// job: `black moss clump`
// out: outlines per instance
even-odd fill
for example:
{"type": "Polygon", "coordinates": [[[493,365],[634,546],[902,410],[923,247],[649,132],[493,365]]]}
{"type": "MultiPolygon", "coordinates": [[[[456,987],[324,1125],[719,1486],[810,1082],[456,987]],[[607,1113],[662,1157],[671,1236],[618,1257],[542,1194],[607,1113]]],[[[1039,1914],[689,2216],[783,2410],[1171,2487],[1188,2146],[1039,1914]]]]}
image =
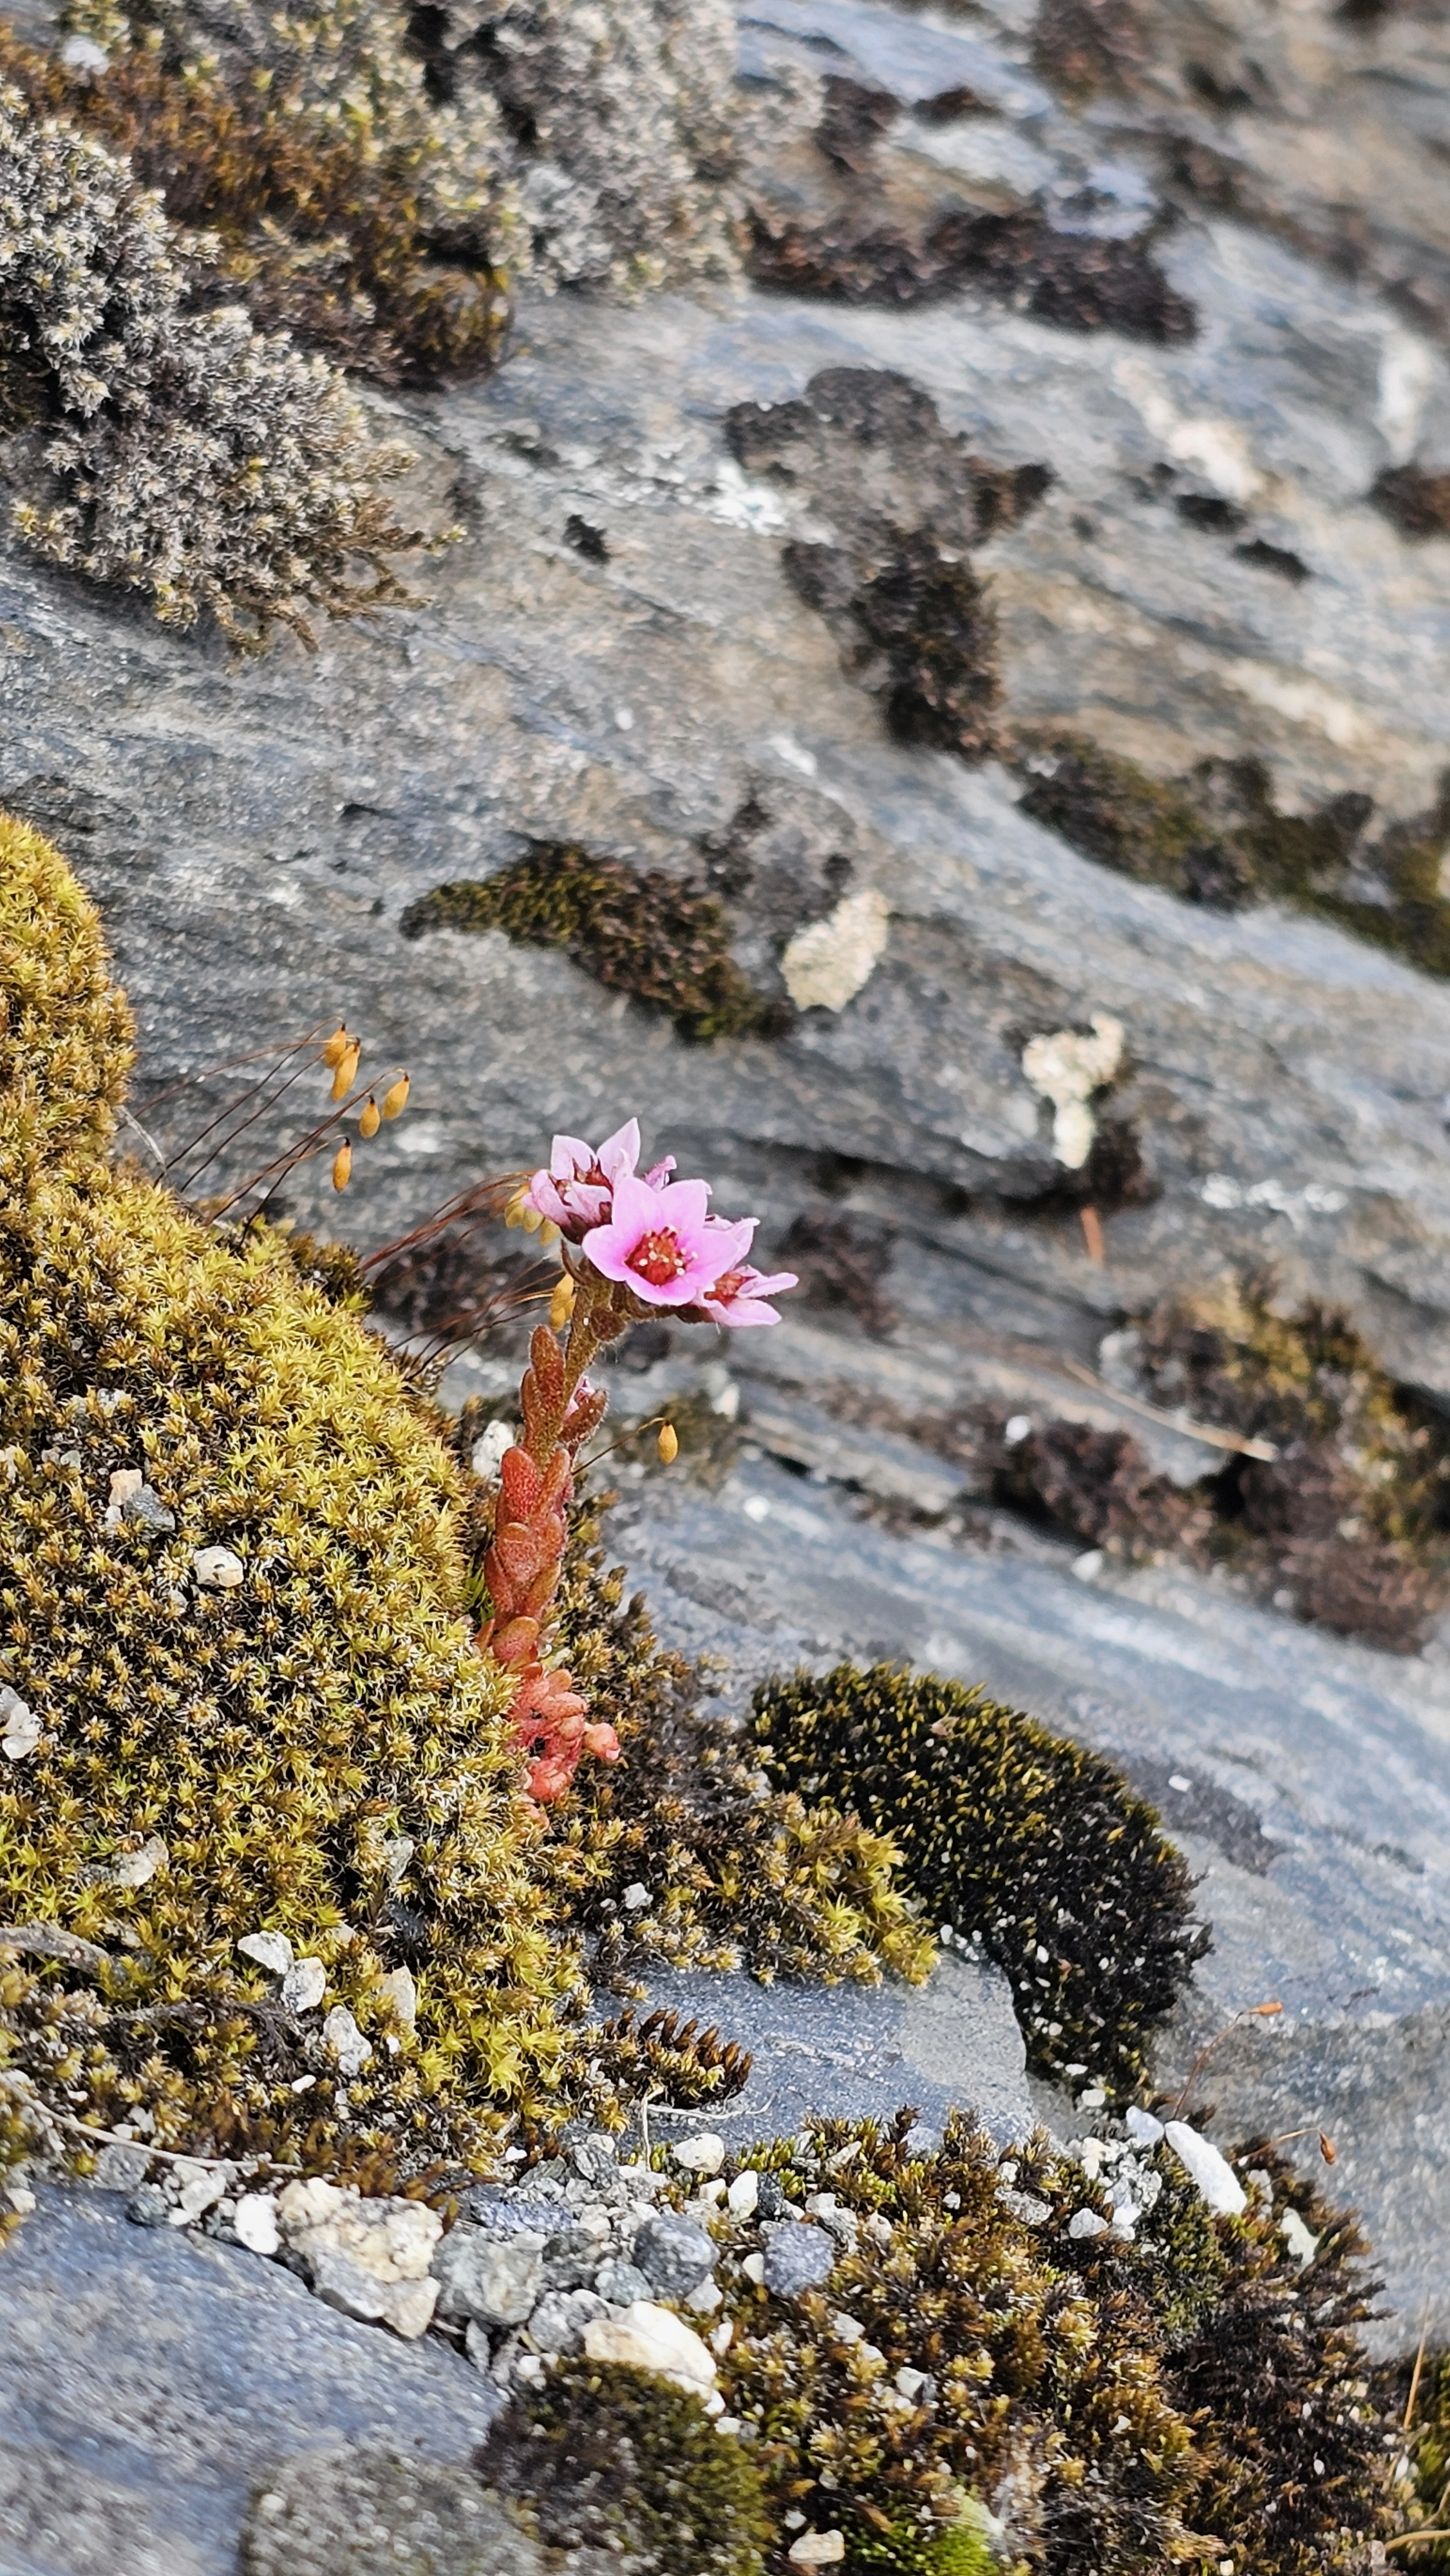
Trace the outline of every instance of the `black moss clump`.
{"type": "Polygon", "coordinates": [[[967,559],[946,552],[927,531],[904,537],[877,568],[858,581],[849,559],[840,549],[792,542],[781,556],[788,576],[806,603],[855,635],[847,650],[848,663],[881,700],[889,727],[899,740],[951,751],[972,762],[988,757],[996,746],[995,713],[1001,694],[996,662],[997,620],[983,584],[967,559]]]}
{"type": "Polygon", "coordinates": [[[776,2528],[760,2474],[744,2442],[717,2432],[700,2399],[651,2374],[622,2366],[566,2360],[540,2387],[521,2389],[478,2459],[480,2476],[530,2505],[542,2541],[550,2547],[607,2549],[646,2576],[762,2576],[776,2528]]]}
{"type": "Polygon", "coordinates": [[[1165,1551],[1202,1553],[1213,1518],[1212,1508],[1197,1492],[1185,1492],[1154,1470],[1140,1443],[1129,1433],[1053,1417],[1035,1423],[1025,1439],[1007,1440],[1007,1416],[1000,1409],[972,1408],[939,1424],[932,1444],[971,1468],[974,1483],[999,1507],[1014,1509],[1068,1536],[1083,1548],[1101,1548],[1117,1556],[1132,1558],[1165,1551]]]}
{"type": "Polygon", "coordinates": [[[807,1795],[839,1799],[899,1846],[904,1878],[936,1922],[978,1939],[1010,1979],[1031,2060],[1049,2073],[1074,2063],[1125,2089],[1140,2077],[1148,2031],[1170,2009],[1209,1937],[1192,1919],[1188,1866],[1162,1835],[1156,1816],[1106,1761],[970,1688],[878,1664],[866,1672],[844,1664],[820,1679],[804,1672],[758,1690],[754,1715],[763,1758],[775,1778],[807,1795]]]}
{"type": "Polygon", "coordinates": [[[1224,2264],[1220,2292],[1193,2331],[1177,2340],[1169,2356],[1168,2381],[1185,2416],[1201,2425],[1202,2461],[1194,2510],[1195,2528],[1232,2534],[1237,2561],[1247,2568],[1307,2576],[1327,2567],[1360,2568],[1372,2564],[1368,2542],[1389,2532],[1387,2423],[1373,2395],[1357,2329],[1371,2313],[1375,2285],[1364,2270],[1368,2248],[1352,2216],[1332,2207],[1265,2144],[1237,2149],[1237,2169],[1269,2185],[1275,2212],[1294,2211],[1314,2241],[1313,2259],[1302,2265],[1277,2229],[1234,2222],[1223,2232],[1224,2264]]]}
{"type": "Polygon", "coordinates": [[[719,899],[699,880],[634,869],[622,860],[590,854],[572,843],[535,843],[525,857],[485,881],[461,881],[440,887],[412,904],[401,917],[402,934],[413,939],[443,928],[479,933],[495,929],[524,944],[562,948],[603,985],[671,1016],[681,1035],[701,1043],[728,1036],[780,1036],[794,1019],[789,1004],[756,992],[732,955],[729,924],[719,899]]]}
{"type": "Polygon", "coordinates": [[[828,75],[824,83],[825,107],[815,138],[818,148],[836,167],[857,177],[869,171],[876,142],[900,117],[900,104],[890,91],[838,75],[828,75]]]}
{"type": "MultiPolygon", "coordinates": [[[[1410,2366],[1382,2371],[1378,2393],[1392,2421],[1403,2427],[1410,2474],[1402,2493],[1400,2521],[1403,2531],[1444,2531],[1447,2522],[1444,2507],[1450,2487],[1450,2355],[1442,2351],[1425,2354],[1419,2365],[1418,2384],[1412,2388],[1410,2366]]],[[[1409,2564],[1434,2576],[1445,2576],[1450,2567],[1450,2540],[1425,2540],[1405,2555],[1409,2564]]]]}
{"type": "Polygon", "coordinates": [[[893,1329],[898,1315],[881,1287],[896,1239],[892,1229],[851,1211],[804,1212],[793,1221],[781,1243],[781,1256],[796,1269],[802,1295],[809,1300],[851,1312],[872,1335],[884,1335],[893,1329]]]}
{"type": "Polygon", "coordinates": [[[1018,754],[1028,782],[1021,809],[1091,857],[1138,881],[1166,885],[1189,900],[1208,902],[1221,909],[1238,908],[1253,896],[1253,880],[1241,856],[1210,830],[1198,806],[1180,787],[1153,778],[1136,764],[1078,735],[1021,736],[1018,754]]]}
{"type": "Polygon", "coordinates": [[[1234,551],[1236,558],[1299,586],[1312,577],[1311,569],[1296,552],[1276,546],[1260,537],[1236,547],[1234,551]]]}
{"type": "Polygon", "coordinates": [[[757,283],[773,290],[854,304],[905,307],[944,300],[971,288],[1060,327],[1086,331],[1111,328],[1160,346],[1186,342],[1196,331],[1195,309],[1169,283],[1143,243],[1056,233],[1036,214],[954,211],[938,217],[917,235],[897,227],[871,228],[853,217],[815,226],[771,219],[755,211],[750,269],[757,283]]]}

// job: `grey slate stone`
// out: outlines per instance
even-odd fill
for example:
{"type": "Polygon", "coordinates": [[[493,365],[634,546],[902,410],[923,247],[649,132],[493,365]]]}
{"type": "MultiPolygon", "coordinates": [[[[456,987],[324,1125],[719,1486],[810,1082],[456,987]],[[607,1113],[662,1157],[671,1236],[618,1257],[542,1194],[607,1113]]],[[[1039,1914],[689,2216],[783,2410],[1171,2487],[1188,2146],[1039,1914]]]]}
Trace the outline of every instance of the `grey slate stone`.
{"type": "Polygon", "coordinates": [[[437,2247],[430,2268],[441,2285],[437,2312],[442,2318],[471,2319],[488,2326],[516,2326],[526,2320],[545,2283],[544,2238],[524,2231],[497,2240],[464,2223],[447,2232],[437,2247]]]}
{"type": "Polygon", "coordinates": [[[838,2257],[838,2249],[829,2234],[808,2220],[765,2221],[760,2229],[764,2247],[765,2287],[778,2297],[795,2298],[825,2283],[838,2257]]]}
{"type": "Polygon", "coordinates": [[[120,2197],[86,2188],[39,2187],[39,2206],[7,2247],[0,2273],[0,2560],[6,2576],[236,2576],[239,2537],[253,2486],[295,2456],[308,2474],[315,2453],[351,2441],[413,2461],[466,2459],[485,2437],[502,2401],[475,2370],[433,2337],[411,2345],[331,2311],[283,2267],[201,2238],[129,2227],[120,2197]]]}
{"type": "Polygon", "coordinates": [[[501,2504],[485,2494],[480,2479],[462,2464],[450,2468],[358,2448],[287,2463],[264,2481],[249,2515],[240,2576],[542,2576],[543,2562],[535,2546],[501,2504]]]}
{"type": "Polygon", "coordinates": [[[633,2260],[651,2284],[653,2295],[670,2301],[687,2299],[713,2269],[716,2251],[711,2239],[697,2223],[679,2213],[666,2210],[651,2214],[638,2231],[633,2248],[633,2260]]]}

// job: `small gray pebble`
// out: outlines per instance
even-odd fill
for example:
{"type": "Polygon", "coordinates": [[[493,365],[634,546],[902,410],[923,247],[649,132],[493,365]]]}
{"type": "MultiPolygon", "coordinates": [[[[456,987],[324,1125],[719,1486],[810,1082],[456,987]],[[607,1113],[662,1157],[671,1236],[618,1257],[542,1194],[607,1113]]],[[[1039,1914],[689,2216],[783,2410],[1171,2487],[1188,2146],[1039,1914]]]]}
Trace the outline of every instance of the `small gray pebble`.
{"type": "Polygon", "coordinates": [[[164,2193],[155,2185],[145,2185],[131,2196],[126,2205],[126,2219],[139,2226],[148,2227],[165,2226],[168,2222],[170,2205],[164,2193]]]}
{"type": "Polygon", "coordinates": [[[788,2220],[763,2224],[761,2229],[765,2264],[765,2285],[775,2296],[794,2298],[825,2283],[837,2258],[837,2247],[823,2229],[806,2221],[788,2220]]]}
{"type": "Polygon", "coordinates": [[[551,2292],[539,2301],[528,2321],[527,2340],[541,2353],[574,2353],[582,2348],[585,2326],[607,2313],[605,2300],[588,2289],[579,2288],[564,2292],[551,2292]]]}
{"type": "Polygon", "coordinates": [[[654,2289],[646,2275],[631,2262],[614,2257],[603,2264],[595,2278],[594,2287],[599,2297],[612,2305],[623,2307],[639,2301],[653,2301],[654,2289]]]}
{"type": "Polygon", "coordinates": [[[713,2270],[716,2249],[708,2235],[695,2222],[676,2212],[666,2210],[652,2214],[644,2221],[634,2240],[634,2263],[652,2284],[655,2295],[685,2300],[713,2270]]]}

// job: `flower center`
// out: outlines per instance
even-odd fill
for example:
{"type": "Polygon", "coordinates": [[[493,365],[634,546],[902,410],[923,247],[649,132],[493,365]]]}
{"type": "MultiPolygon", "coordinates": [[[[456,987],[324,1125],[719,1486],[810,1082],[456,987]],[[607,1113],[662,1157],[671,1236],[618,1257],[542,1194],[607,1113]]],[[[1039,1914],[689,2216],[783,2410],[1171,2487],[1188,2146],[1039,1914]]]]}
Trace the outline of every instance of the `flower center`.
{"type": "Polygon", "coordinates": [[[715,1283],[709,1294],[713,1301],[727,1303],[737,1297],[745,1283],[746,1273],[741,1268],[724,1273],[715,1283]]]}
{"type": "Polygon", "coordinates": [[[677,1237],[669,1228],[645,1234],[627,1259],[626,1266],[651,1285],[657,1287],[666,1286],[683,1274],[688,1266],[677,1237]]]}

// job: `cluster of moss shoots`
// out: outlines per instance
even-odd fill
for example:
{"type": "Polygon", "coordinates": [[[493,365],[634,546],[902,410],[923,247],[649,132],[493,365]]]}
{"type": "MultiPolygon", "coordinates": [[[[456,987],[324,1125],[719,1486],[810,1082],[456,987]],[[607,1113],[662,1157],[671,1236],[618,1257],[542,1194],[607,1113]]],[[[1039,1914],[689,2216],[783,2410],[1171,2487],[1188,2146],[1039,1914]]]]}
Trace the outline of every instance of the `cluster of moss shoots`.
{"type": "MultiPolygon", "coordinates": [[[[1038,2066],[1092,2065],[1118,2096],[1141,2085],[1145,2041],[1203,1945],[1182,1860],[1109,1766],[973,1692],[879,1668],[770,1685],[743,1737],[700,1712],[695,1683],[603,1564],[594,1505],[577,1516],[559,1601],[560,1637],[579,1687],[620,1732],[620,1762],[586,1769],[546,1821],[527,1797],[503,1677],[474,1643],[477,1571],[494,1507],[449,1425],[365,1329],[351,1271],[265,1226],[217,1228],[111,1157],[131,1043],[92,912],[53,849],[12,823],[0,845],[0,1677],[42,1730],[1,1783],[0,2163],[48,2151],[81,2167],[118,2128],[162,2147],[439,2194],[492,2167],[506,2133],[542,2145],[579,2111],[618,2124],[651,2089],[707,2104],[739,2089],[749,2063],[716,2034],[626,2009],[601,2022],[588,1988],[627,1990],[653,1961],[825,1978],[925,1977],[943,1919],[1007,1970],[1038,2066]],[[258,1929],[288,1933],[373,2040],[373,2058],[348,2082],[236,1944],[258,1929]],[[115,1470],[141,1467],[162,1520],[107,1509],[115,1470]],[[246,1580],[219,1592],[197,1579],[196,1551],[218,1545],[241,1559],[246,1580]]],[[[828,2127],[758,2151],[760,2213],[724,2226],[724,2399],[746,2435],[719,2436],[691,2400],[572,2364],[523,2400],[539,2515],[589,2511],[647,2566],[677,2568],[681,2530],[730,2576],[777,2568],[802,2522],[846,2529],[851,2567],[969,2576],[1000,2554],[1049,2569],[1149,2570],[1219,2531],[1265,2576],[1357,2567],[1382,2516],[1379,2422],[1356,2373],[1357,2239],[1265,2154],[1256,2160],[1323,2242],[1301,2275],[1264,2205],[1214,2221],[1166,2154],[1153,2222],[1133,2245],[1066,2232],[1094,2188],[1039,2137],[1004,2175],[999,2151],[963,2117],[937,2153],[916,2152],[906,2113],[893,2129],[828,2127]],[[861,2222],[826,2291],[775,2302],[745,2265],[761,2217],[825,2188],[861,2222]]]]}

